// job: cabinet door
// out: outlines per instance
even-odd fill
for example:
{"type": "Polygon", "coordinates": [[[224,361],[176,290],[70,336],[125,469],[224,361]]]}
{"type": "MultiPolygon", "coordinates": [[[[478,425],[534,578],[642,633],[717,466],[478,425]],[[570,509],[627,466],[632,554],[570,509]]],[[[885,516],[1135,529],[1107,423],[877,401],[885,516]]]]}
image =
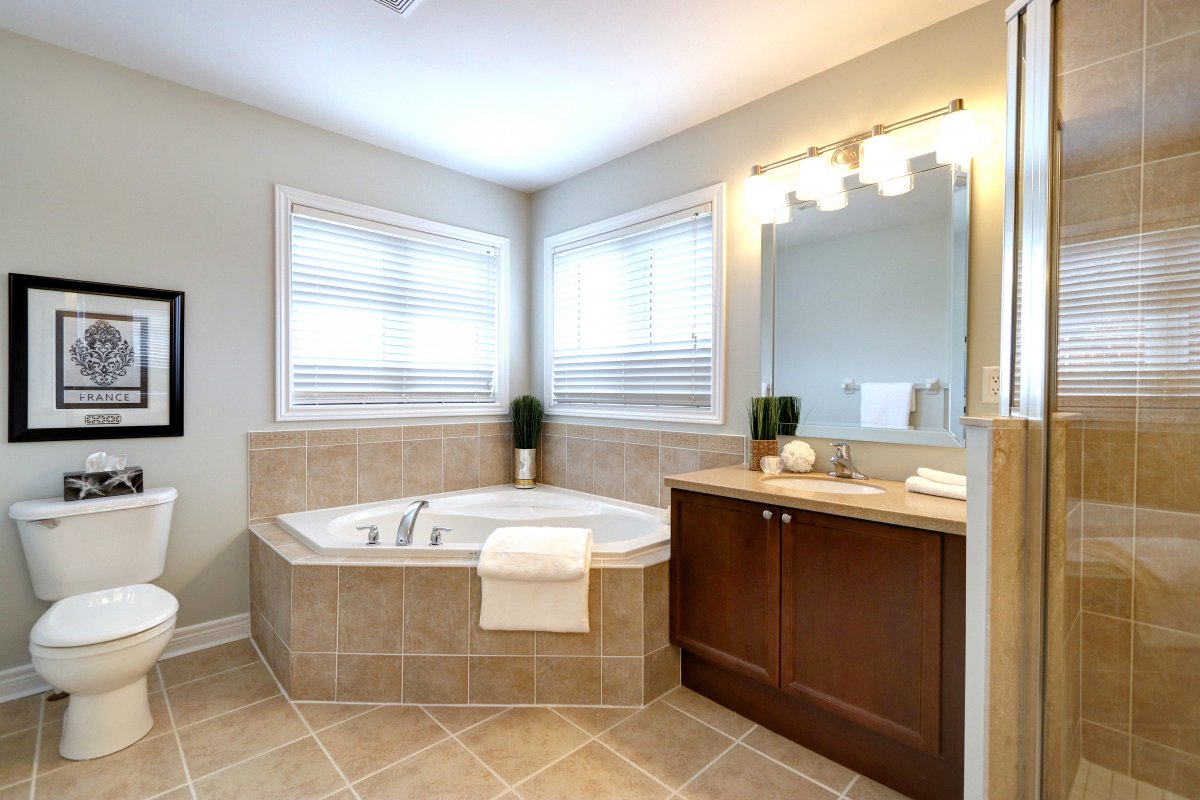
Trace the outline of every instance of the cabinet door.
{"type": "Polygon", "coordinates": [[[779,655],[780,513],[775,507],[676,490],[672,492],[671,605],[671,634],[673,643],[702,658],[768,684],[778,687],[779,655]]]}
{"type": "Polygon", "coordinates": [[[782,689],[843,718],[925,752],[939,753],[941,677],[941,534],[804,512],[791,512],[783,528],[782,689]]]}

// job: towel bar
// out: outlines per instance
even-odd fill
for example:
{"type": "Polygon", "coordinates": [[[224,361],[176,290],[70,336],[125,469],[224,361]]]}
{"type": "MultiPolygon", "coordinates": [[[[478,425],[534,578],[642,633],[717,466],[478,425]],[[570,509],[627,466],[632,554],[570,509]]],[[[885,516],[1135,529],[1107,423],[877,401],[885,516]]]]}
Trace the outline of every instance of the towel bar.
{"type": "MultiPolygon", "coordinates": [[[[914,390],[919,391],[923,391],[930,395],[936,395],[949,388],[941,383],[940,379],[931,378],[922,384],[914,384],[914,390]]],[[[855,383],[853,379],[846,379],[841,384],[841,388],[845,394],[852,394],[860,390],[860,384],[855,383]]]]}

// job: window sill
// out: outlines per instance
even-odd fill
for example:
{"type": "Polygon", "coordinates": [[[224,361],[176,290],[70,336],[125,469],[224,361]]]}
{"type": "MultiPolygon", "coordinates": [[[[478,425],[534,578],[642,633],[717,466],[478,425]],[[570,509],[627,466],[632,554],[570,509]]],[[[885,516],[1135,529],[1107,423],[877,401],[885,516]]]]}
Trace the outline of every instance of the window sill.
{"type": "Polygon", "coordinates": [[[690,423],[709,425],[720,425],[724,423],[723,415],[718,410],[690,412],[674,412],[661,408],[636,408],[613,406],[587,406],[547,404],[545,412],[546,416],[567,417],[586,417],[606,419],[623,419],[656,422],[690,423]]]}

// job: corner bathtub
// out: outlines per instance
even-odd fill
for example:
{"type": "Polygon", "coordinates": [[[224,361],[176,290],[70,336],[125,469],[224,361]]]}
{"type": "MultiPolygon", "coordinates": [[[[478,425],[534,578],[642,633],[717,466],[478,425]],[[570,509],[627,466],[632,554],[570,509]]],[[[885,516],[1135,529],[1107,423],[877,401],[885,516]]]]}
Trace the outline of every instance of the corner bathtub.
{"type": "Polygon", "coordinates": [[[585,527],[593,530],[593,558],[607,563],[652,553],[664,557],[670,540],[668,511],[549,486],[520,490],[506,485],[411,497],[375,503],[288,514],[277,517],[277,522],[320,555],[362,558],[379,557],[432,558],[441,560],[476,559],[487,536],[498,527],[519,526],[585,527]],[[430,505],[420,512],[413,530],[413,545],[397,547],[394,543],[399,522],[410,502],[425,499],[430,505]],[[441,546],[429,546],[430,533],[434,524],[449,528],[441,546]],[[359,526],[377,525],[380,544],[368,547],[366,531],[357,530],[359,526]]]}

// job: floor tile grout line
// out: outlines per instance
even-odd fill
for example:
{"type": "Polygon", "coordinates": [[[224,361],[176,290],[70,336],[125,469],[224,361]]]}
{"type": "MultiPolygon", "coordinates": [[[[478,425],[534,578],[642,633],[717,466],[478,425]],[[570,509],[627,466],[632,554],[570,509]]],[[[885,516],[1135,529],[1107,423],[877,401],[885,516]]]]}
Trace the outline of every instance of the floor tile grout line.
{"type": "Polygon", "coordinates": [[[43,727],[45,723],[46,699],[46,694],[43,692],[39,706],[38,720],[35,735],[35,743],[33,759],[31,769],[29,800],[35,800],[36,796],[37,781],[43,734],[43,727]]]}
{"type": "Polygon", "coordinates": [[[577,746],[570,749],[570,750],[546,764],[542,767],[527,775],[512,784],[513,791],[520,796],[519,787],[527,783],[536,777],[574,754],[593,742],[595,738],[589,737],[577,746]]]}
{"type": "Polygon", "coordinates": [[[154,668],[160,683],[163,687],[163,701],[176,745],[183,771],[185,782],[192,800],[196,800],[197,796],[189,767],[175,720],[171,703],[167,694],[160,666],[156,663],[154,668]]]}
{"type": "Polygon", "coordinates": [[[301,710],[294,701],[289,701],[293,708],[304,720],[314,735],[358,718],[377,709],[384,707],[384,704],[376,704],[368,705],[364,704],[364,710],[319,728],[314,727],[312,723],[306,718],[301,710]]]}
{"type": "Polygon", "coordinates": [[[748,730],[747,733],[732,741],[726,748],[683,783],[675,790],[677,795],[681,793],[701,776],[740,744],[742,739],[750,732],[748,730]]]}
{"type": "Polygon", "coordinates": [[[185,686],[204,680],[247,668],[255,665],[258,661],[249,661],[244,664],[224,669],[172,685],[168,687],[163,680],[160,673],[161,691],[166,692],[168,688],[173,690],[185,686]]]}
{"type": "MultiPolygon", "coordinates": [[[[444,744],[453,737],[447,731],[447,735],[417,750],[411,752],[393,761],[387,763],[383,766],[357,778],[350,784],[351,788],[355,785],[384,772],[402,763],[425,753],[440,744],[444,744]]],[[[316,737],[315,732],[312,736],[316,737]]]]}
{"type": "MultiPolygon", "coordinates": [[[[852,786],[858,777],[858,773],[854,771],[851,781],[841,790],[834,788],[812,776],[758,749],[744,741],[745,737],[761,726],[756,725],[738,741],[750,751],[819,786],[840,797],[852,786]]],[[[841,764],[844,769],[850,769],[841,764]]]]}
{"type": "Polygon", "coordinates": [[[500,714],[494,715],[467,727],[457,732],[453,732],[430,712],[422,706],[422,711],[446,732],[450,738],[467,752],[469,756],[479,763],[500,782],[506,788],[496,796],[502,796],[513,789],[512,785],[504,778],[489,764],[471,748],[458,738],[458,734],[464,733],[473,729],[486,722],[497,718],[500,714]]]}
{"type": "MultiPolygon", "coordinates": [[[[184,730],[192,729],[200,725],[209,723],[219,719],[247,709],[253,706],[265,703],[282,697],[286,702],[287,698],[279,694],[275,694],[258,700],[253,701],[229,710],[221,712],[213,716],[183,726],[179,726],[172,721],[173,728],[177,730],[181,728],[184,730]]],[[[166,701],[165,694],[164,701],[166,701]]]]}
{"type": "MultiPolygon", "coordinates": [[[[266,663],[266,660],[256,642],[251,639],[251,643],[281,693],[295,714],[296,713],[305,729],[345,784],[344,788],[349,790],[354,798],[360,798],[341,768],[332,757],[325,746],[312,730],[308,723],[295,707],[294,703],[284,690],[282,685],[278,678],[266,663]]],[[[281,748],[274,748],[270,753],[281,748]]]]}
{"type": "Polygon", "coordinates": [[[596,744],[607,750],[636,769],[667,790],[668,797],[675,793],[677,789],[671,786],[662,779],[658,777],[651,772],[611,746],[597,738],[594,740],[596,744]]]}
{"type": "Polygon", "coordinates": [[[751,732],[757,725],[751,721],[751,727],[742,734],[736,737],[720,729],[696,715],[672,703],[667,699],[667,695],[662,695],[650,704],[651,706],[655,702],[661,702],[669,706],[673,709],[683,714],[728,738],[735,739],[735,741],[739,741],[751,732]]]}
{"type": "Polygon", "coordinates": [[[848,798],[848,793],[855,787],[862,776],[860,773],[856,773],[849,784],[845,788],[839,797],[842,798],[848,798]]]}

